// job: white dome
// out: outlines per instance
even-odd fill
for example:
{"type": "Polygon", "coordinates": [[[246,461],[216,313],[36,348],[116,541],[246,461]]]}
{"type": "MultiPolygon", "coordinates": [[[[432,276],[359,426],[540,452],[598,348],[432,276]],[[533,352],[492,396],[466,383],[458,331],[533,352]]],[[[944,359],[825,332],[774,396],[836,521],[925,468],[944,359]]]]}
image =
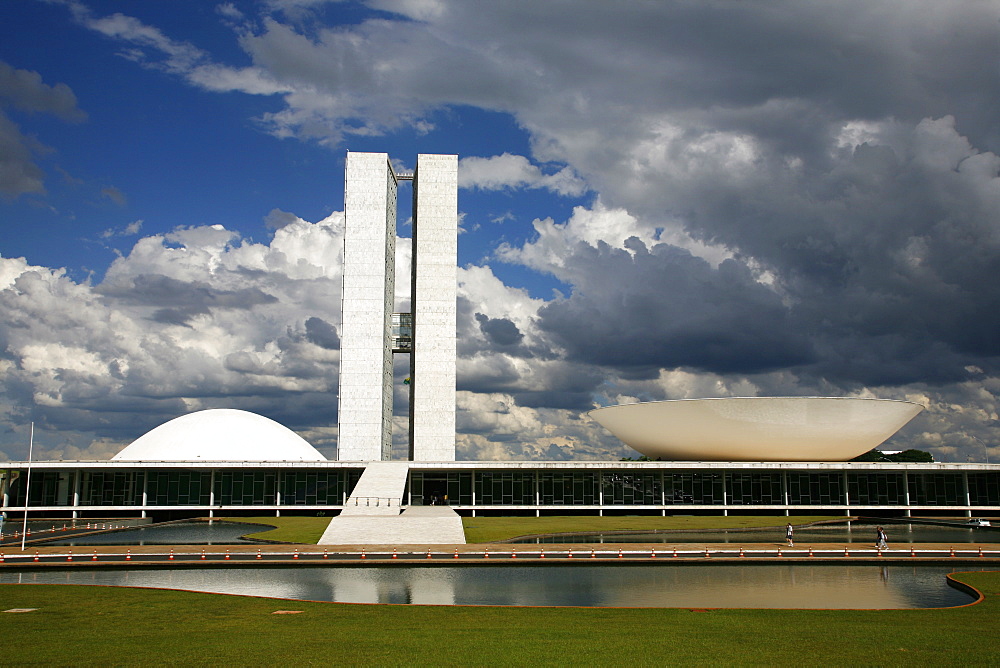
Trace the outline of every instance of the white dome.
{"type": "Polygon", "coordinates": [[[306,441],[286,427],[268,418],[246,411],[231,409],[210,409],[180,416],[153,429],[137,439],[112,458],[113,460],[144,461],[327,461],[325,457],[306,441]]]}
{"type": "Polygon", "coordinates": [[[723,461],[845,461],[871,450],[891,436],[921,411],[922,407],[911,402],[875,399],[824,397],[743,397],[663,401],[612,406],[591,411],[589,415],[625,443],[646,456],[668,460],[723,461]]]}

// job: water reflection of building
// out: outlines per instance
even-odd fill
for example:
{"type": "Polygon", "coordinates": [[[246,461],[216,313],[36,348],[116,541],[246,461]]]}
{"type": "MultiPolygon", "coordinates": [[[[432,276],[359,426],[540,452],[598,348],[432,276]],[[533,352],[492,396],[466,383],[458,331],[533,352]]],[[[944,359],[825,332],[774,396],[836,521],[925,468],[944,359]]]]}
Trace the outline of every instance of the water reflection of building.
{"type": "Polygon", "coordinates": [[[432,605],[453,605],[455,601],[454,570],[447,568],[406,568],[402,569],[337,568],[333,569],[317,569],[318,576],[323,578],[331,593],[327,599],[339,602],[432,605]]]}

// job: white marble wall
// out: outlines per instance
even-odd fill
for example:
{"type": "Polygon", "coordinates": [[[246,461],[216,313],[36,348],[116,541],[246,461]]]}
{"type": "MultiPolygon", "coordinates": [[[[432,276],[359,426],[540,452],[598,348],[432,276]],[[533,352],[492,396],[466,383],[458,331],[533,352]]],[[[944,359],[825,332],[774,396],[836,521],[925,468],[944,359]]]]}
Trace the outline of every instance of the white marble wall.
{"type": "Polygon", "coordinates": [[[411,288],[414,334],[411,370],[410,436],[411,458],[415,461],[455,461],[455,443],[457,292],[457,175],[458,157],[454,155],[438,155],[420,154],[414,177],[414,230],[411,288]]]}
{"type": "Polygon", "coordinates": [[[345,232],[340,365],[338,459],[342,461],[371,461],[389,459],[391,447],[392,385],[392,355],[390,333],[393,300],[397,186],[386,153],[347,153],[345,184],[345,232]]]}

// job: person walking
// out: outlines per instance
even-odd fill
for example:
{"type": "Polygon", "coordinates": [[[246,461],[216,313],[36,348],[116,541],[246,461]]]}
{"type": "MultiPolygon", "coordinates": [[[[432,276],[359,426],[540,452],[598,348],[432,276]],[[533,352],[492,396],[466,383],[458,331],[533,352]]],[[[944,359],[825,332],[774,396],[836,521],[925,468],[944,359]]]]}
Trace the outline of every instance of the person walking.
{"type": "Polygon", "coordinates": [[[792,526],[789,522],[786,526],[786,540],[789,547],[794,547],[793,535],[794,531],[792,526]]]}
{"type": "Polygon", "coordinates": [[[882,527],[878,525],[876,532],[876,547],[879,549],[887,549],[887,535],[882,527]]]}

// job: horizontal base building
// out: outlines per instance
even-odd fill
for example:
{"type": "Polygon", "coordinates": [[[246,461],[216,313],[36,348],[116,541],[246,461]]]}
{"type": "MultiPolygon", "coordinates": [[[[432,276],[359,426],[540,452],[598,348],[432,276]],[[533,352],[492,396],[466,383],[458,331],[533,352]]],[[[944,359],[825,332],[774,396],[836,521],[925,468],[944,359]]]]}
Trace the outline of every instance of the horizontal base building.
{"type": "MultiPolygon", "coordinates": [[[[1000,464],[949,464],[750,462],[463,462],[399,462],[409,468],[400,496],[382,501],[403,507],[445,503],[464,516],[497,515],[633,514],[670,515],[710,514],[796,515],[811,514],[903,516],[915,515],[972,516],[1000,514],[1000,464]]],[[[367,466],[364,462],[270,461],[258,462],[166,461],[54,461],[32,463],[28,517],[149,517],[167,519],[202,516],[277,515],[337,515],[351,499],[351,493],[367,466]]],[[[27,462],[0,463],[2,504],[9,518],[20,517],[25,508],[27,462]]]]}

